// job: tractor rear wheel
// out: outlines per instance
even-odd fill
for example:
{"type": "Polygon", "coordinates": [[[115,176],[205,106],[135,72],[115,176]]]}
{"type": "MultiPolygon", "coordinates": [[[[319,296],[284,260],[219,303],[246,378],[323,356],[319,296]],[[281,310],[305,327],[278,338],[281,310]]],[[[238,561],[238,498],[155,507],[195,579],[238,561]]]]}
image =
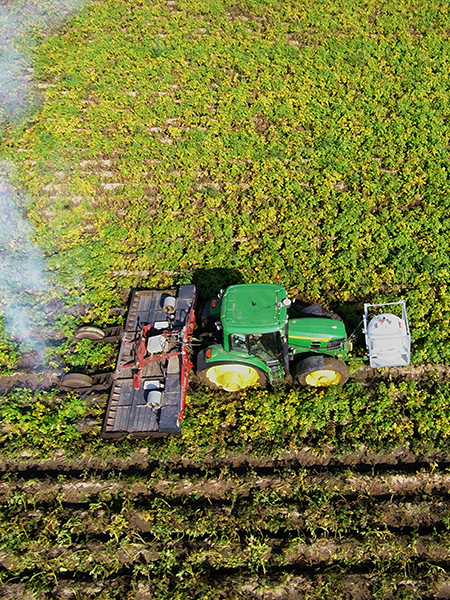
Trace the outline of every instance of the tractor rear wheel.
{"type": "Polygon", "coordinates": [[[218,361],[206,363],[204,356],[205,350],[198,355],[197,366],[197,374],[201,382],[205,385],[211,388],[218,388],[228,392],[237,392],[250,387],[265,386],[267,381],[266,375],[259,369],[251,365],[245,363],[232,361],[218,361]]]}
{"type": "Polygon", "coordinates": [[[302,386],[325,387],[344,384],[349,379],[349,370],[347,365],[342,361],[334,358],[324,357],[322,366],[317,367],[317,357],[311,357],[304,360],[299,363],[295,377],[296,381],[302,386]]]}
{"type": "Polygon", "coordinates": [[[74,334],[74,338],[78,340],[84,339],[95,340],[99,340],[104,339],[105,335],[104,331],[100,328],[86,325],[87,326],[82,326],[77,329],[74,334]]]}

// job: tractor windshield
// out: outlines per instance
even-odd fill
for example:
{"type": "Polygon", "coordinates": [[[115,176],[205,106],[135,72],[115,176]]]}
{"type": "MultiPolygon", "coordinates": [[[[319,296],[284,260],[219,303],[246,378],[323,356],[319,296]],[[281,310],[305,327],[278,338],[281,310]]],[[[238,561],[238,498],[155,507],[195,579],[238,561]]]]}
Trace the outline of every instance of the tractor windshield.
{"type": "Polygon", "coordinates": [[[249,351],[250,353],[264,361],[279,357],[282,351],[281,341],[279,332],[271,332],[273,333],[253,334],[248,335],[249,351]]]}
{"type": "Polygon", "coordinates": [[[245,335],[241,334],[231,334],[229,337],[230,345],[230,349],[241,353],[244,352],[250,354],[259,358],[265,362],[279,357],[282,352],[281,337],[279,332],[270,332],[272,333],[254,334],[245,335]]]}

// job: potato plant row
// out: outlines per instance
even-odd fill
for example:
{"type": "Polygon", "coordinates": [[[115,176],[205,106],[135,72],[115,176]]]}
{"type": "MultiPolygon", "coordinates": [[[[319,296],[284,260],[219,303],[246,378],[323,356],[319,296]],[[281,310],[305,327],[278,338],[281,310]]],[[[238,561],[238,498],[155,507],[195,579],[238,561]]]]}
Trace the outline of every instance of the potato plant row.
{"type": "Polygon", "coordinates": [[[48,456],[58,450],[72,458],[88,452],[129,454],[137,447],[149,447],[154,458],[176,456],[196,459],[207,458],[212,451],[217,456],[238,453],[274,456],[281,452],[296,451],[307,445],[319,453],[336,449],[341,453],[358,449],[363,445],[371,451],[388,451],[399,446],[409,445],[416,453],[438,448],[446,451],[450,428],[450,388],[444,380],[432,378],[422,381],[381,383],[373,388],[350,382],[343,388],[320,390],[309,388],[271,391],[267,390],[253,390],[230,396],[200,388],[191,388],[181,437],[144,441],[103,441],[99,435],[107,400],[106,395],[82,400],[74,393],[15,389],[7,393],[0,404],[0,416],[3,425],[0,440],[3,456],[13,457],[26,451],[31,456],[48,456]]]}
{"type": "Polygon", "coordinates": [[[279,539],[283,549],[290,545],[292,539],[303,538],[310,541],[324,537],[332,539],[352,535],[357,537],[378,531],[380,536],[393,537],[407,531],[425,534],[448,531],[449,507],[445,497],[427,501],[416,499],[408,501],[381,501],[377,498],[360,498],[353,500],[325,495],[321,498],[307,496],[302,500],[286,497],[277,500],[261,492],[253,498],[234,497],[227,502],[206,502],[193,496],[179,503],[159,497],[131,500],[121,497],[106,499],[104,495],[92,495],[88,501],[79,505],[62,501],[47,505],[32,501],[24,508],[26,498],[16,493],[3,506],[2,528],[4,549],[21,550],[34,539],[45,546],[63,543],[67,545],[86,543],[92,540],[105,541],[131,536],[137,540],[139,536],[149,543],[168,544],[179,538],[202,541],[206,538],[227,536],[234,541],[250,536],[256,531],[261,535],[279,539]]]}
{"type": "MultiPolygon", "coordinates": [[[[163,587],[169,585],[176,598],[202,597],[226,598],[227,585],[239,578],[264,584],[268,577],[286,579],[289,572],[314,576],[335,574],[335,584],[342,581],[354,572],[375,580],[372,590],[374,599],[383,597],[375,591],[388,581],[398,582],[400,573],[408,573],[408,579],[421,579],[429,584],[436,581],[436,575],[448,569],[448,534],[421,535],[416,533],[402,534],[369,529],[363,535],[338,537],[324,536],[312,539],[307,536],[293,534],[287,539],[262,531],[247,533],[236,532],[234,536],[214,530],[196,539],[178,535],[160,542],[148,540],[148,536],[132,529],[123,530],[126,526],[118,514],[101,538],[85,534],[88,541],[76,540],[72,530],[85,525],[74,515],[72,522],[60,524],[57,512],[48,521],[37,539],[30,540],[24,530],[16,531],[11,522],[0,555],[2,583],[27,582],[36,598],[54,598],[54,590],[67,579],[82,582],[85,590],[90,584],[119,578],[131,583],[142,576],[148,577],[150,592],[164,598],[168,597],[163,587]],[[7,543],[13,545],[13,549],[3,548],[7,543]]],[[[121,591],[110,590],[111,598],[128,597],[121,591]]],[[[323,592],[315,597],[331,597],[323,592]]],[[[422,596],[410,592],[409,598],[422,596]]],[[[248,594],[250,598],[257,598],[257,594],[248,594]]],[[[28,518],[35,519],[37,515],[31,514],[28,518]]],[[[160,527],[168,526],[164,521],[160,527]]]]}
{"type": "MultiPolygon", "coordinates": [[[[290,293],[307,302],[321,302],[343,313],[350,326],[359,322],[362,303],[406,298],[410,312],[415,363],[446,362],[450,356],[447,240],[449,228],[448,129],[447,75],[450,51],[447,35],[449,17],[438,0],[400,4],[379,15],[376,0],[356,8],[353,2],[314,4],[307,2],[248,2],[244,6],[228,0],[218,5],[180,0],[174,5],[160,0],[147,7],[133,0],[91,1],[58,32],[30,47],[43,99],[42,107],[18,127],[6,126],[0,154],[15,165],[13,181],[30,193],[24,203],[47,261],[51,285],[41,300],[40,326],[74,331],[74,308],[82,304],[84,319],[110,323],[110,309],[123,301],[130,286],[160,287],[195,280],[204,299],[230,282],[272,281],[279,274],[290,293]],[[49,317],[47,298],[59,298],[63,305],[49,317]]],[[[4,366],[14,360],[14,348],[5,348],[4,366]]]]}

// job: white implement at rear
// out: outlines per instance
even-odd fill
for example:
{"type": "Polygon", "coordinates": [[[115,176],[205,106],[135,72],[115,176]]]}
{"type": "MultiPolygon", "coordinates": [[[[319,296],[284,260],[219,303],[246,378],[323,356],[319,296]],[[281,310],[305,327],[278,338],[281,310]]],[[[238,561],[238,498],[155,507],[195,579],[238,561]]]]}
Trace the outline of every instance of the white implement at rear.
{"type": "Polygon", "coordinates": [[[406,310],[406,302],[402,300],[397,302],[378,304],[364,304],[363,330],[370,361],[370,367],[374,368],[406,366],[410,363],[410,352],[411,338],[406,310]],[[401,308],[401,316],[392,313],[382,312],[382,308],[388,306],[401,308]]]}

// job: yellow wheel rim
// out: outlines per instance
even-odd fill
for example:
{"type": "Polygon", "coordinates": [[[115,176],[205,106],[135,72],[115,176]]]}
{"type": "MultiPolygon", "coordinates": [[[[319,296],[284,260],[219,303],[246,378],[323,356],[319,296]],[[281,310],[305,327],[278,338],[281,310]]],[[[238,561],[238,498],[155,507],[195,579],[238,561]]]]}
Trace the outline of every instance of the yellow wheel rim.
{"type": "Polygon", "coordinates": [[[322,386],[327,386],[339,384],[341,380],[341,374],[333,370],[323,369],[308,374],[305,379],[306,384],[308,385],[317,387],[322,386]]]}
{"type": "Polygon", "coordinates": [[[212,383],[226,391],[233,392],[241,390],[247,387],[258,385],[259,380],[259,375],[257,370],[247,365],[233,364],[226,364],[222,365],[217,365],[210,368],[206,371],[206,378],[212,383]]]}

